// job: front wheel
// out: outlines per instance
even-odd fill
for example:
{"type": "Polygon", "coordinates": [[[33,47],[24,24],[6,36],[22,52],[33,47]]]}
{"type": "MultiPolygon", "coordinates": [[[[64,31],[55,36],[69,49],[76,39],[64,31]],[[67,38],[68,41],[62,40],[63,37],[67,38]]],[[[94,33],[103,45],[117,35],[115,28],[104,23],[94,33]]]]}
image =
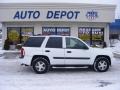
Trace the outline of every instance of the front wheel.
{"type": "Polygon", "coordinates": [[[108,70],[110,65],[109,66],[108,58],[104,57],[98,57],[94,63],[93,68],[94,66],[94,70],[100,72],[104,72],[108,70]]]}
{"type": "Polygon", "coordinates": [[[41,74],[46,73],[49,69],[49,65],[46,59],[42,58],[37,58],[33,63],[32,67],[33,65],[33,69],[36,73],[41,74]]]}

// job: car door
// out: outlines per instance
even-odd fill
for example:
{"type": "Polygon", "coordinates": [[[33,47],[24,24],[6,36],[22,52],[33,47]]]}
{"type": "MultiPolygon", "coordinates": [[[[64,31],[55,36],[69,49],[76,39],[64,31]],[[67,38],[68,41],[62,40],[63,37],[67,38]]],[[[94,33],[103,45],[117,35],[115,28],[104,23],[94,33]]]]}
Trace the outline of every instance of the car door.
{"type": "Polygon", "coordinates": [[[44,55],[45,55],[49,57],[50,61],[51,64],[54,65],[64,65],[64,52],[63,45],[63,41],[62,37],[49,37],[46,45],[45,46],[44,51],[43,49],[44,55]]]}
{"type": "Polygon", "coordinates": [[[89,47],[84,43],[82,43],[84,42],[76,38],[70,37],[66,37],[65,39],[66,43],[65,54],[65,64],[68,65],[74,65],[78,64],[76,65],[89,64],[90,62],[90,58],[91,56],[89,47]]]}

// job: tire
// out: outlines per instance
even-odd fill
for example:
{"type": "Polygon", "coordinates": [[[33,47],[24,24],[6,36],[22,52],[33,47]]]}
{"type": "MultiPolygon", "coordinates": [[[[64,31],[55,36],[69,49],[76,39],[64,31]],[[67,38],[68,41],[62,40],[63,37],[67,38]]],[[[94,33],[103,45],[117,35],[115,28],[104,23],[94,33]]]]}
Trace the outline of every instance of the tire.
{"type": "Polygon", "coordinates": [[[104,57],[98,57],[95,61],[93,67],[95,71],[102,72],[106,72],[109,68],[110,65],[108,61],[108,58],[104,57]]]}
{"type": "Polygon", "coordinates": [[[87,67],[91,70],[94,70],[93,65],[91,65],[87,67]]]}
{"type": "Polygon", "coordinates": [[[46,73],[49,69],[49,64],[47,60],[43,58],[39,58],[35,59],[35,60],[32,65],[33,69],[35,72],[35,73],[40,74],[46,73]]]}

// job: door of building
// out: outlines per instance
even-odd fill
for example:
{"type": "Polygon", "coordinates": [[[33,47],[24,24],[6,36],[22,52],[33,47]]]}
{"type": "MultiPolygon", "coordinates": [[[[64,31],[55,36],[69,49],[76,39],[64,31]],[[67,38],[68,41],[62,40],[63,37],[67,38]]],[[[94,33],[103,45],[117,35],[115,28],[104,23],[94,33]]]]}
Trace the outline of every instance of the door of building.
{"type": "Polygon", "coordinates": [[[100,43],[104,42],[104,28],[90,27],[79,27],[78,30],[78,37],[82,39],[84,41],[89,45],[93,45],[91,46],[102,44],[100,43]]]}

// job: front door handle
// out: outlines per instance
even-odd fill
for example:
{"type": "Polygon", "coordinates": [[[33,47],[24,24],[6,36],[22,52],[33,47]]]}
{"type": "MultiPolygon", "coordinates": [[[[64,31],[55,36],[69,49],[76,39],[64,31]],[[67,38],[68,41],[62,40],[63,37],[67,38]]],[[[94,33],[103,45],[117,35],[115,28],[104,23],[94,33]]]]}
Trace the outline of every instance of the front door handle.
{"type": "Polygon", "coordinates": [[[45,50],[45,52],[50,52],[50,50],[45,50]]]}
{"type": "Polygon", "coordinates": [[[67,51],[67,53],[73,53],[71,51],[67,51]]]}

